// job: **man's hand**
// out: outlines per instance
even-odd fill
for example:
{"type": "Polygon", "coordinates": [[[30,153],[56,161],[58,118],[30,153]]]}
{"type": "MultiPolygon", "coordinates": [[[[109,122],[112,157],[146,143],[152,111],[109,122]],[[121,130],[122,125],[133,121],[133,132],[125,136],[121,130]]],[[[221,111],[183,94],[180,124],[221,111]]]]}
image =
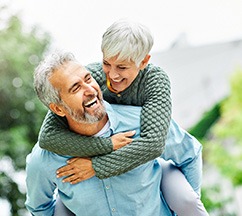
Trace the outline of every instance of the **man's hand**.
{"type": "Polygon", "coordinates": [[[134,140],[131,138],[129,138],[135,135],[136,131],[129,131],[127,132],[119,133],[112,136],[111,138],[113,145],[113,150],[116,150],[132,142],[134,140]]]}
{"type": "Polygon", "coordinates": [[[64,181],[62,182],[70,182],[70,184],[75,184],[88,179],[94,176],[95,176],[95,172],[93,168],[92,167],[92,162],[90,158],[79,158],[78,157],[70,159],[66,162],[68,163],[67,165],[62,167],[57,170],[57,178],[68,176],[62,180],[64,181]]]}

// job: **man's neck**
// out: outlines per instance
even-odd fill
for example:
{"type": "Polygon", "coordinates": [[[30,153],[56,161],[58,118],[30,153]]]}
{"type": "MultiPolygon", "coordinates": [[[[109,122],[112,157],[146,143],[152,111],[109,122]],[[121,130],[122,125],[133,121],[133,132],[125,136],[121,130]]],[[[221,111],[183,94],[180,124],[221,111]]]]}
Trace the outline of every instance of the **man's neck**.
{"type": "Polygon", "coordinates": [[[78,123],[77,122],[72,120],[73,119],[67,119],[69,126],[72,131],[81,135],[88,136],[92,136],[96,134],[104,127],[108,120],[108,116],[106,114],[103,119],[97,122],[92,124],[88,124],[78,123]]]}

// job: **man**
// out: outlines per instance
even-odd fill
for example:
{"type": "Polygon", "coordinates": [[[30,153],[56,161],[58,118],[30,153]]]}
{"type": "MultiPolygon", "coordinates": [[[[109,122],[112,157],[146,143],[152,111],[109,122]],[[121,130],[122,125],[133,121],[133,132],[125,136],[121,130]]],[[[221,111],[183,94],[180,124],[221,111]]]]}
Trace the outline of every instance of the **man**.
{"type": "MultiPolygon", "coordinates": [[[[27,164],[26,168],[27,174],[27,195],[26,206],[33,215],[53,215],[55,206],[55,198],[54,194],[57,189],[62,202],[76,215],[100,216],[117,215],[125,216],[140,215],[138,216],[159,215],[173,215],[172,211],[168,207],[160,190],[160,182],[162,175],[161,162],[157,159],[140,166],[122,175],[101,180],[95,177],[74,185],[62,183],[62,179],[56,177],[56,171],[59,167],[64,166],[69,156],[61,156],[41,149],[37,143],[33,149],[32,153],[27,157],[27,164]]],[[[110,105],[103,102],[101,90],[96,82],[88,71],[74,60],[72,55],[65,53],[62,55],[51,56],[51,60],[47,60],[38,67],[35,73],[35,87],[40,100],[56,114],[66,118],[70,130],[85,136],[102,136],[106,137],[116,133],[131,130],[136,130],[136,138],[139,134],[140,120],[140,107],[136,107],[119,105],[110,105]],[[43,66],[45,63],[47,67],[43,66]]],[[[194,184],[193,187],[198,190],[200,186],[201,175],[196,172],[195,166],[200,163],[201,144],[189,137],[193,141],[187,142],[185,147],[181,142],[168,141],[164,157],[166,159],[172,159],[176,165],[179,165],[186,175],[192,179],[194,184]]],[[[176,131],[183,133],[173,121],[170,128],[170,137],[175,136],[173,137],[180,138],[176,131]]]]}

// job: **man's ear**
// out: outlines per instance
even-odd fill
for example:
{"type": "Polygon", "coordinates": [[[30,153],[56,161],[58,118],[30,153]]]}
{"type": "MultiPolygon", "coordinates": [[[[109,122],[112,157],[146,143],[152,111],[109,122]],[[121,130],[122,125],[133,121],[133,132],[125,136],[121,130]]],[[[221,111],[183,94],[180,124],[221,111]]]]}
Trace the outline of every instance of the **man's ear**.
{"type": "Polygon", "coordinates": [[[62,117],[66,116],[65,115],[65,113],[62,107],[54,103],[52,103],[49,105],[49,109],[56,114],[62,117]]]}
{"type": "Polygon", "coordinates": [[[149,61],[151,56],[150,56],[148,53],[142,61],[140,65],[140,69],[143,70],[147,65],[149,61]]]}

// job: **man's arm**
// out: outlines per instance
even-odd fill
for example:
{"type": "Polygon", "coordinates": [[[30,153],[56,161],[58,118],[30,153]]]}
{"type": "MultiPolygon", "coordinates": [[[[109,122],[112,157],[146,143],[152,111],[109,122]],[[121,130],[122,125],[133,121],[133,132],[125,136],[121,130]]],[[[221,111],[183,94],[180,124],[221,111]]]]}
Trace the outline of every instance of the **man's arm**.
{"type": "Polygon", "coordinates": [[[26,174],[27,198],[25,203],[26,207],[31,214],[37,216],[49,215],[53,215],[55,206],[54,191],[56,187],[53,183],[49,181],[47,177],[48,175],[46,172],[46,168],[42,166],[42,163],[38,160],[38,156],[36,157],[35,153],[31,153],[31,154],[27,156],[26,167],[26,174]]]}
{"type": "Polygon", "coordinates": [[[185,176],[187,180],[196,192],[199,194],[200,192],[202,177],[202,146],[200,142],[196,138],[189,134],[177,125],[173,119],[171,122],[170,129],[168,136],[165,152],[163,153],[161,157],[166,160],[171,160],[174,162],[175,166],[179,167],[185,176]]]}

